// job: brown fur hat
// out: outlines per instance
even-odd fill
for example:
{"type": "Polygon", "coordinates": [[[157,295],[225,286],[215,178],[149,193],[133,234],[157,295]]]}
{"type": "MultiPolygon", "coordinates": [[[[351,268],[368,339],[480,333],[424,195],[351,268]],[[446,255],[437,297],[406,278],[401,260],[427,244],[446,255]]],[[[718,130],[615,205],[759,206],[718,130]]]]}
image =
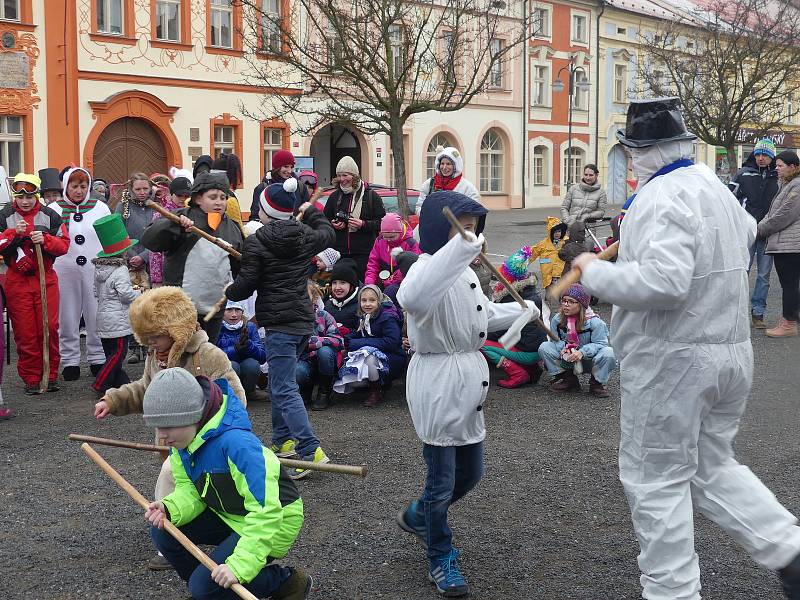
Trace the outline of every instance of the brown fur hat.
{"type": "Polygon", "coordinates": [[[179,287],[163,286],[144,293],[130,304],[129,317],[134,336],[141,345],[146,346],[148,338],[157,335],[168,335],[175,341],[170,351],[168,361],[169,365],[176,365],[196,330],[197,324],[197,310],[187,294],[179,287]]]}

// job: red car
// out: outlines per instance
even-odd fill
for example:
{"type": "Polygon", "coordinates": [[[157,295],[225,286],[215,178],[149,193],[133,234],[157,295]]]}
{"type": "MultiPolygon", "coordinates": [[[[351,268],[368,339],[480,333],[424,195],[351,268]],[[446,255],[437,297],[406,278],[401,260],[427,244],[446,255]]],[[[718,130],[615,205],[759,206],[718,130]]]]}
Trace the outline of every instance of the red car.
{"type": "MultiPolygon", "coordinates": [[[[382,200],[387,213],[391,212],[399,214],[398,195],[397,189],[377,184],[369,184],[370,188],[376,191],[382,200]]],[[[420,193],[417,189],[407,189],[407,197],[410,213],[407,220],[413,229],[418,225],[419,218],[415,213],[416,206],[420,193]]],[[[334,186],[324,190],[318,201],[323,207],[328,198],[335,189],[334,186]]]]}

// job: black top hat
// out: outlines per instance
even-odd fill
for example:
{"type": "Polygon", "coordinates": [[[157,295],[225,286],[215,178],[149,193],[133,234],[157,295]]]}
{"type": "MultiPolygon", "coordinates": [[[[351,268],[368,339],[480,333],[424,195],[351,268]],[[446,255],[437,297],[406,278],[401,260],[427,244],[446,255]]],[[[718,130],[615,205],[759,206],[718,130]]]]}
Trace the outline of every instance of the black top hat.
{"type": "Polygon", "coordinates": [[[41,192],[54,191],[62,192],[62,185],[59,176],[59,170],[56,168],[46,168],[38,171],[38,174],[41,181],[41,187],[40,185],[41,192]]]}
{"type": "Polygon", "coordinates": [[[632,100],[628,108],[625,132],[617,131],[616,135],[622,145],[635,148],[646,147],[665,142],[683,140],[694,140],[697,136],[687,130],[682,114],[679,99],[675,97],[640,100],[632,100]]]}

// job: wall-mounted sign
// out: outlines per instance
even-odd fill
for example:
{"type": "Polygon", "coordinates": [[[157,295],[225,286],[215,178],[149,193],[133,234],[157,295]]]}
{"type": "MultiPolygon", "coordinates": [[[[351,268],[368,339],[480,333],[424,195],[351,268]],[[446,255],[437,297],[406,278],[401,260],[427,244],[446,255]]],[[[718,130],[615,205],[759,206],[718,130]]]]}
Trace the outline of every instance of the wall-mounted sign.
{"type": "Polygon", "coordinates": [[[30,66],[28,53],[23,52],[10,51],[0,53],[0,71],[3,75],[0,79],[0,88],[19,89],[24,89],[29,86],[30,76],[30,66]]]}

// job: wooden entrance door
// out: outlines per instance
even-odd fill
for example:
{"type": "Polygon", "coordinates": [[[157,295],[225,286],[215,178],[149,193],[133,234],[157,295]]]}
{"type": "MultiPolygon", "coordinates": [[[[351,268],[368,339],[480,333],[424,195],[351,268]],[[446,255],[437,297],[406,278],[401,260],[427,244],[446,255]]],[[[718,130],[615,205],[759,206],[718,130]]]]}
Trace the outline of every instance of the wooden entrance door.
{"type": "Polygon", "coordinates": [[[113,122],[100,134],[94,150],[94,177],[101,178],[112,184],[126,182],[132,173],[140,171],[148,175],[155,173],[166,173],[168,168],[166,150],[161,136],[151,125],[142,119],[126,117],[113,122]]]}

